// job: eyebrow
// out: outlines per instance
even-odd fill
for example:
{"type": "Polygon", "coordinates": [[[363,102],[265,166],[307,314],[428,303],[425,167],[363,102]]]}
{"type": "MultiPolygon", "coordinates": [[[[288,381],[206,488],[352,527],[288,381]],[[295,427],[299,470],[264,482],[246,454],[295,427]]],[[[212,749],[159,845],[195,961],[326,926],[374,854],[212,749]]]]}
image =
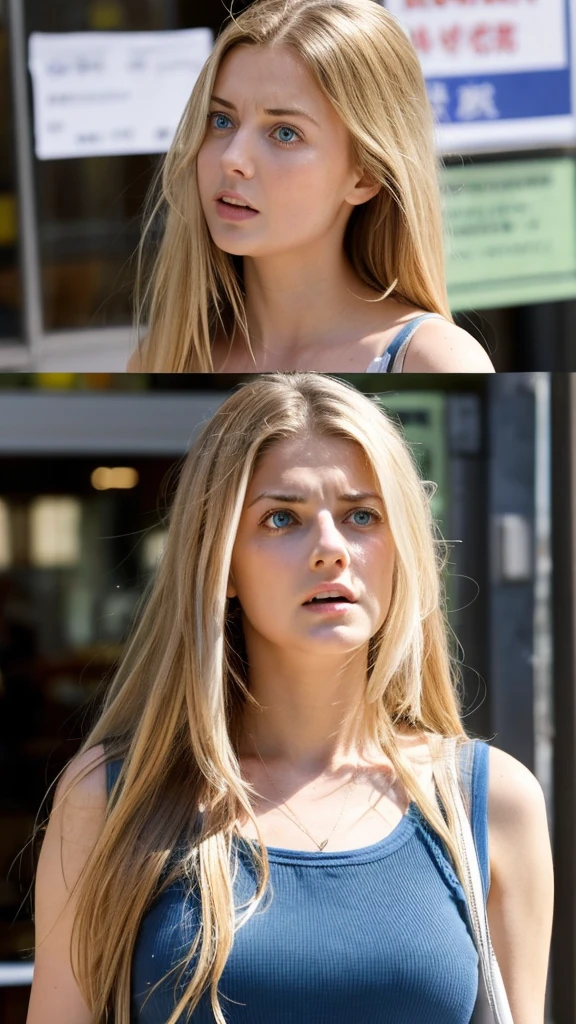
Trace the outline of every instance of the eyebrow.
{"type": "MultiPolygon", "coordinates": [[[[275,493],[263,492],[254,499],[247,507],[250,508],[259,501],[264,500],[271,500],[291,504],[306,504],[307,499],[301,495],[294,494],[290,495],[275,493]]],[[[337,500],[344,503],[353,504],[370,499],[375,499],[383,503],[381,495],[376,492],[354,492],[337,496],[337,500]]]]}
{"type": "MultiPolygon", "coordinates": [[[[264,114],[271,116],[301,116],[306,118],[320,128],[320,124],[304,109],[296,107],[291,109],[279,108],[272,108],[264,110],[264,114]]],[[[229,109],[237,113],[237,109],[234,104],[222,98],[216,96],[212,96],[212,102],[216,102],[229,109]]]]}

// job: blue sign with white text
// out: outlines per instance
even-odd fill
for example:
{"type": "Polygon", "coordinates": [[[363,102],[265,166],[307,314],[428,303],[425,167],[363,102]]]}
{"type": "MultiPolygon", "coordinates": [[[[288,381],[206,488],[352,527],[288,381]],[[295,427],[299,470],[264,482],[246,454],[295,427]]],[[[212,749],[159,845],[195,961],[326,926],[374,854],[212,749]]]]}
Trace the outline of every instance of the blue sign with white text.
{"type": "Polygon", "coordinates": [[[444,148],[485,149],[492,145],[500,149],[576,142],[573,108],[569,0],[386,0],[385,5],[405,26],[419,55],[438,126],[439,139],[444,148]]]}

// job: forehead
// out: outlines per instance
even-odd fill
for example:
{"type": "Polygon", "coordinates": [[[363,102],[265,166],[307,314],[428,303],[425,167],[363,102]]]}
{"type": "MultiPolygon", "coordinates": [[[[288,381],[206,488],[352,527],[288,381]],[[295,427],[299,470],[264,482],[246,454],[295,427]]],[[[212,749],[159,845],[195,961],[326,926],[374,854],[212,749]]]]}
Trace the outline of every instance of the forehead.
{"type": "Polygon", "coordinates": [[[288,484],[308,490],[332,486],[345,492],[356,490],[378,489],[372,468],[363,449],[353,441],[345,438],[308,436],[304,437],[287,438],[277,442],[261,456],[256,465],[248,491],[248,498],[257,490],[280,484],[288,484]]]}
{"type": "Polygon", "coordinates": [[[314,107],[313,113],[323,113],[325,117],[339,118],[334,108],[317,84],[311,73],[292,48],[282,45],[271,47],[243,44],[237,44],[224,58],[220,66],[215,83],[214,92],[236,104],[241,109],[243,104],[253,105],[262,109],[301,106],[314,107]]]}

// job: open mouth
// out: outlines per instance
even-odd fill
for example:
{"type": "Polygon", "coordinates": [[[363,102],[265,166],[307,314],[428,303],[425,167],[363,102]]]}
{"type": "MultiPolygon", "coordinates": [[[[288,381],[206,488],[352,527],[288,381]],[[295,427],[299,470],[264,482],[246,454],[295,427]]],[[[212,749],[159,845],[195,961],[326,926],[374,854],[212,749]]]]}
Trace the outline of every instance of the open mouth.
{"type": "Polygon", "coordinates": [[[305,605],[332,604],[338,604],[343,603],[350,604],[354,603],[341,594],[336,596],[321,596],[315,597],[304,603],[305,605]]]}
{"type": "Polygon", "coordinates": [[[223,198],[217,200],[218,204],[229,209],[235,209],[257,213],[258,211],[246,204],[242,204],[238,202],[231,202],[223,198]]]}

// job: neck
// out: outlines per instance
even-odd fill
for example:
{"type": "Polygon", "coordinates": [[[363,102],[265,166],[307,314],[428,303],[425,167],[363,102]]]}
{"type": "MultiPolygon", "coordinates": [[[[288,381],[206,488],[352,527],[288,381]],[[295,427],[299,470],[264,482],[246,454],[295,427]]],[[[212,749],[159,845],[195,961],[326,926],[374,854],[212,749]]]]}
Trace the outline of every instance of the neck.
{"type": "Polygon", "coordinates": [[[374,313],[374,306],[366,302],[377,294],[358,278],[343,252],[339,253],[319,242],[315,247],[260,259],[244,258],[244,277],[246,293],[246,308],[252,346],[255,352],[269,354],[274,358],[300,355],[318,347],[325,348],[329,336],[333,345],[374,313]]]}
{"type": "Polygon", "coordinates": [[[367,650],[363,650],[339,657],[321,656],[314,659],[299,657],[297,653],[264,650],[260,647],[258,651],[248,652],[250,694],[259,702],[260,710],[248,704],[245,709],[241,727],[240,756],[259,755],[267,762],[280,762],[296,774],[312,776],[337,770],[339,766],[357,758],[364,748],[364,698],[367,674],[367,650]]]}

